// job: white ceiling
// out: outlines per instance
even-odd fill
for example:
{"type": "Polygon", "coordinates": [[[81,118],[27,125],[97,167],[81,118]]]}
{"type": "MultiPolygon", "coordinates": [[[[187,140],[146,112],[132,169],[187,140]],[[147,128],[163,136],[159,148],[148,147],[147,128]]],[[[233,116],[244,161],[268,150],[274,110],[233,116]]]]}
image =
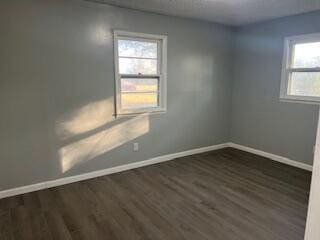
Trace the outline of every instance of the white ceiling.
{"type": "Polygon", "coordinates": [[[282,17],[302,13],[320,10],[320,0],[88,0],[90,1],[106,3],[117,6],[128,8],[163,14],[204,20],[236,26],[282,17]]]}

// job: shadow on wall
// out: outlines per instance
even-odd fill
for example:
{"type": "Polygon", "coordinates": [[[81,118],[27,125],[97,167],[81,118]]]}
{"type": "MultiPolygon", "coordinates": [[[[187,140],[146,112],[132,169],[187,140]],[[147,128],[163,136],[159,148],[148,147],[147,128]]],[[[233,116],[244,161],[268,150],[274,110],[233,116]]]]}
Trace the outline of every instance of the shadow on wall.
{"type": "Polygon", "coordinates": [[[98,156],[103,154],[145,134],[149,132],[150,127],[149,120],[149,116],[145,115],[140,115],[136,117],[126,119],[126,121],[110,126],[112,122],[115,123],[114,112],[114,107],[112,98],[88,104],[56,121],[56,133],[61,140],[66,140],[79,135],[92,132],[98,129],[100,130],[78,140],[61,147],[58,152],[61,169],[63,173],[65,173],[77,165],[91,160],[98,156]]]}

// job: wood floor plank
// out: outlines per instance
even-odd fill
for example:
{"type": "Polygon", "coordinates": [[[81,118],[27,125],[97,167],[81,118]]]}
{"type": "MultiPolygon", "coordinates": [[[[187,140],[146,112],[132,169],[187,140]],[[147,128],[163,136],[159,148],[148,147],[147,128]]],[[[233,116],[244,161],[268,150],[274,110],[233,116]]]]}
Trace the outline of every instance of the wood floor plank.
{"type": "Polygon", "coordinates": [[[10,211],[9,210],[5,211],[1,211],[0,209],[0,239],[14,240],[13,233],[13,224],[10,211]]]}
{"type": "Polygon", "coordinates": [[[268,159],[238,150],[230,148],[181,158],[172,161],[54,188],[31,193],[0,200],[0,240],[35,240],[39,239],[56,240],[171,240],[303,240],[311,176],[309,172],[272,161],[268,159]]]}

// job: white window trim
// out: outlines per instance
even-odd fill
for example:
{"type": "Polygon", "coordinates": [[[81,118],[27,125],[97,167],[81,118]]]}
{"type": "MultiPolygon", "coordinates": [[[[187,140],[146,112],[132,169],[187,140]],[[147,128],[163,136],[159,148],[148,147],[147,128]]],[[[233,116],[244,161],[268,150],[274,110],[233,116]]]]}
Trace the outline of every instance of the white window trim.
{"type": "MultiPolygon", "coordinates": [[[[116,116],[127,115],[134,115],[146,113],[165,113],[167,110],[167,36],[163,35],[148,34],[144,33],[132,32],[118,30],[114,30],[114,55],[115,77],[115,90],[116,98],[115,96],[116,106],[116,116]],[[159,106],[154,108],[146,108],[134,109],[126,110],[121,108],[121,89],[119,69],[118,43],[118,42],[119,37],[120,39],[126,38],[135,40],[144,39],[148,41],[154,41],[159,42],[160,49],[158,49],[158,54],[160,58],[160,61],[158,61],[158,73],[156,77],[160,78],[159,79],[159,106]]],[[[155,77],[155,75],[143,75],[143,77],[155,77]]],[[[138,77],[140,75],[128,75],[134,78],[134,76],[138,77]]]]}
{"type": "MultiPolygon", "coordinates": [[[[293,59],[292,52],[292,48],[295,44],[299,43],[303,43],[320,42],[320,33],[316,33],[314,34],[310,34],[295,36],[286,37],[284,41],[284,50],[283,55],[282,72],[280,92],[280,100],[286,102],[286,101],[291,102],[311,104],[320,104],[320,97],[305,96],[289,95],[288,92],[288,86],[290,83],[290,72],[292,71],[291,64],[293,59]]],[[[314,72],[320,72],[320,68],[302,68],[298,69],[294,69],[297,71],[306,72],[316,71],[314,72]]]]}

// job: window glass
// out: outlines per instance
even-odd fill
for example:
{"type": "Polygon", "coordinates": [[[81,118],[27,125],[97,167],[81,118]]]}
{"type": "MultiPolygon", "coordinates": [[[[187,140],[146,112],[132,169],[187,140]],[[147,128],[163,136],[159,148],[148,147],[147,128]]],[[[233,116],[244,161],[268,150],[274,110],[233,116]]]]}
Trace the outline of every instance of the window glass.
{"type": "Polygon", "coordinates": [[[158,90],[158,79],[156,78],[122,78],[121,81],[121,91],[124,92],[157,92],[158,90]]]}
{"type": "Polygon", "coordinates": [[[136,41],[134,40],[124,40],[120,39],[118,42],[118,45],[119,57],[123,57],[142,58],[149,58],[156,59],[157,57],[157,51],[158,44],[155,42],[136,41]]]}
{"type": "Polygon", "coordinates": [[[145,74],[150,75],[156,75],[158,71],[157,68],[157,60],[151,59],[128,58],[123,58],[121,56],[119,59],[119,68],[120,74],[132,74],[141,75],[145,74]]]}
{"type": "Polygon", "coordinates": [[[290,95],[303,96],[307,96],[320,97],[320,73],[318,72],[293,72],[291,76],[291,79],[289,93],[290,95]]]}
{"type": "Polygon", "coordinates": [[[309,68],[320,67],[320,42],[314,42],[312,43],[295,44],[294,46],[293,67],[294,68],[309,68]]]}
{"type": "Polygon", "coordinates": [[[158,94],[156,93],[122,93],[121,96],[121,105],[123,109],[132,109],[147,108],[151,108],[158,107],[158,94]]]}

